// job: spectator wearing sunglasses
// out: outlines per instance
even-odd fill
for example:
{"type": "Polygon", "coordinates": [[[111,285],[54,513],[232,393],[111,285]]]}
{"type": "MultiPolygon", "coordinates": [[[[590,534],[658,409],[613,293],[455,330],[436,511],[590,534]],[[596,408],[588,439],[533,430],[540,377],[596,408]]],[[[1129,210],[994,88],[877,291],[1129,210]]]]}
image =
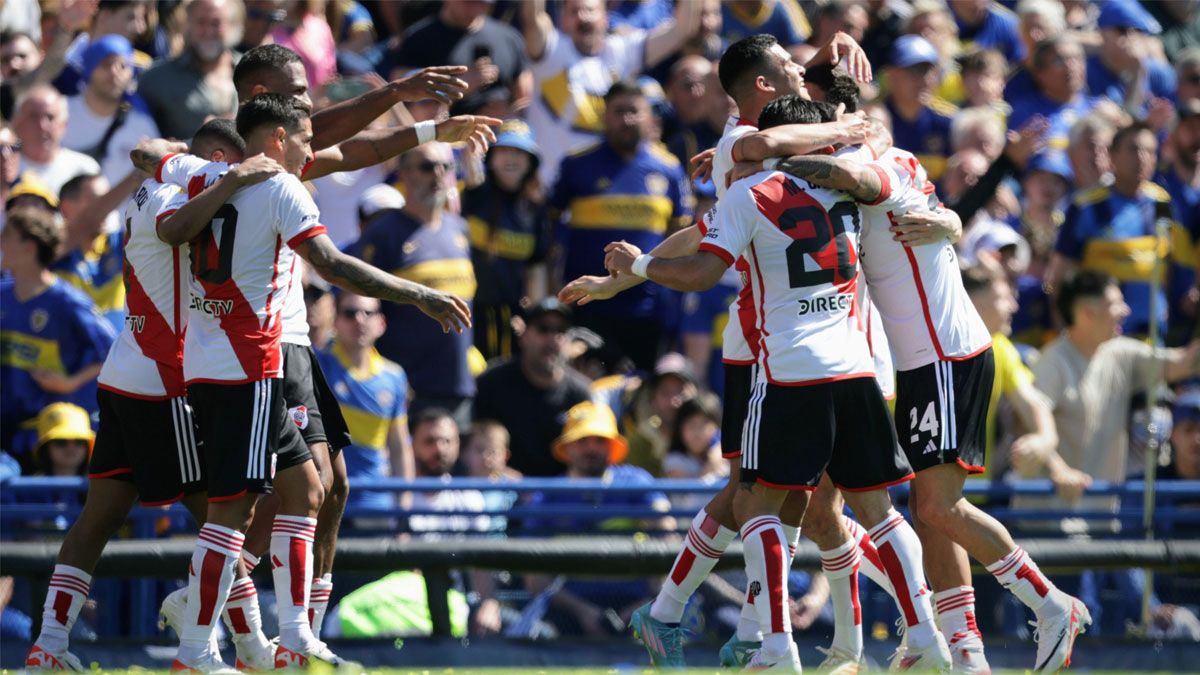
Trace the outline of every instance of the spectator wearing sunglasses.
{"type": "Polygon", "coordinates": [[[1138,117],[1144,116],[1155,98],[1174,100],[1176,85],[1171,67],[1161,60],[1162,46],[1157,37],[1161,32],[1161,26],[1140,4],[1131,0],[1112,0],[1104,4],[1097,21],[1101,36],[1101,45],[1099,51],[1088,58],[1087,67],[1088,92],[1093,96],[1104,96],[1123,106],[1130,113],[1138,117]]]}
{"type": "MultiPolygon", "coordinates": [[[[449,145],[430,141],[406,153],[401,159],[401,181],[406,200],[404,208],[379,212],[349,252],[402,278],[454,294],[471,302],[478,288],[470,256],[467,221],[445,208],[456,186],[456,172],[453,154],[449,145]]],[[[384,303],[383,314],[392,329],[379,338],[378,349],[383,356],[400,364],[407,373],[415,395],[410,407],[414,415],[429,406],[449,410],[462,429],[468,425],[470,402],[475,393],[475,384],[467,363],[473,340],[473,330],[446,334],[415,307],[384,303]]]]}

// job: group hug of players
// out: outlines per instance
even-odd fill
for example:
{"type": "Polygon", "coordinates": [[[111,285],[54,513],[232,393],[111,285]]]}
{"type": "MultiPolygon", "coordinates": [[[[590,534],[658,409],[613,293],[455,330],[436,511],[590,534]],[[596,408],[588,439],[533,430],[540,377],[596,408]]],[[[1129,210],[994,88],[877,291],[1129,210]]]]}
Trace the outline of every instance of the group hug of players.
{"type": "MultiPolygon", "coordinates": [[[[1068,664],[1075,638],[1091,621],[1084,604],[1055,588],[1000,524],[961,498],[963,480],[983,467],[984,424],[993,374],[989,335],[963,291],[952,243],[962,231],[957,216],[940,207],[920,163],[860,116],[850,125],[833,104],[853,113],[858,104],[855,79],[829,64],[805,72],[773,38],[760,34],[733,44],[720,59],[720,81],[739,106],[709,162],[720,200],[715,209],[647,254],[621,241],[605,247],[606,277],[584,277],[570,282],[559,295],[569,302],[600,301],[647,279],[680,290],[705,290],[734,264],[744,280],[724,336],[726,395],[722,437],[741,440],[730,483],[697,514],[657,599],[633,613],[632,626],[656,665],[683,666],[683,607],[736,534],[743,538],[749,584],[738,631],[720,651],[723,664],[753,670],[800,670],[787,607],[787,574],[801,529],[819,546],[835,609],[835,635],[823,667],[834,673],[858,672],[863,650],[857,576],[860,569],[894,596],[905,629],[892,668],[989,672],[975,621],[968,552],[1038,616],[1037,671],[1055,671],[1068,664]],[[893,509],[885,487],[908,480],[921,536],[893,509]],[[891,392],[892,355],[896,360],[896,426],[891,421],[881,385],[891,392]],[[841,515],[843,497],[863,526],[841,515]]],[[[284,47],[269,45],[247,51],[233,75],[242,104],[235,122],[214,119],[199,129],[186,150],[162,140],[144,142],[131,154],[135,165],[154,176],[138,189],[125,214],[127,322],[99,374],[101,423],[89,472],[91,486],[83,512],[63,542],[45,602],[41,631],[25,662],[28,669],[83,670],[68,648],[68,634],[87,597],[95,562],[136,501],[162,505],[181,499],[202,525],[187,572],[188,585],[165,599],[161,614],[181,639],[173,670],[236,673],[221,661],[214,636],[218,616],[226,622],[242,670],[298,667],[314,661],[347,666],[318,637],[333,583],[330,574],[347,482],[339,450],[349,443],[347,429],[310,348],[296,255],[325,279],[352,292],[415,305],[450,331],[469,326],[470,312],[463,300],[393,276],[340,252],[324,233],[317,208],[300,181],[372,164],[434,139],[486,148],[500,120],[465,115],[398,129],[362,130],[396,101],[463,96],[462,67],[433,68],[313,115],[300,59],[284,47]],[[265,637],[251,572],[268,555],[278,601],[279,637],[265,637]]],[[[821,51],[831,65],[845,58],[854,77],[870,79],[870,66],[854,41],[841,34],[821,51]]]]}
{"type": "Polygon", "coordinates": [[[890,669],[990,673],[975,618],[969,554],[1037,615],[1035,671],[1051,673],[1069,665],[1075,639],[1092,621],[1083,603],[1056,588],[1000,523],[962,498],[964,479],[984,470],[985,422],[994,373],[990,336],[964,290],[953,244],[962,232],[959,217],[941,206],[922,166],[912,154],[892,146],[888,132],[868,124],[864,134],[841,122],[838,109],[858,110],[857,79],[870,79],[870,66],[852,42],[828,50],[826,63],[800,67],[772,37],[759,34],[731,45],[719,61],[719,81],[739,107],[709,161],[719,201],[714,209],[646,254],[624,241],[605,246],[607,277],[583,277],[568,284],[559,295],[564,301],[600,301],[647,279],[684,292],[713,287],[732,264],[740,272],[743,286],[723,335],[725,394],[722,436],[734,461],[730,481],[693,519],[683,546],[656,599],[633,613],[633,630],[657,665],[682,666],[684,631],[678,626],[686,604],[736,534],[742,538],[748,584],[737,632],[721,649],[721,663],[751,671],[799,672],[801,665],[791,633],[787,577],[801,530],[818,545],[833,604],[836,629],[821,672],[854,673],[865,667],[857,575],[860,570],[892,595],[900,613],[903,638],[890,669]],[[914,528],[892,508],[886,487],[910,480],[914,528]],[[884,400],[895,386],[895,424],[884,400]],[[843,516],[843,498],[859,522],[843,516]],[[846,57],[849,72],[832,67],[846,57]]]}

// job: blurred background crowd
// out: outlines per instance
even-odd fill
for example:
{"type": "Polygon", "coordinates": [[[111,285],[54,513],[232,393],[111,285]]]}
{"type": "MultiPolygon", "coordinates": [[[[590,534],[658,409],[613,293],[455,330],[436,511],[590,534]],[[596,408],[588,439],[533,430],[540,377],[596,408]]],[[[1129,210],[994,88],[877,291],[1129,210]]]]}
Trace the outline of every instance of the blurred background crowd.
{"type": "MultiPolygon", "coordinates": [[[[861,89],[866,111],[890,127],[897,145],[916,154],[966,227],[958,250],[968,291],[996,340],[997,370],[987,479],[1049,478],[1057,494],[1008,506],[1115,511],[1115,500],[1080,497],[1089,482],[1141,477],[1149,447],[1161,477],[1200,479],[1200,383],[1164,384],[1151,372],[1170,347],[1196,359],[1200,225],[1200,2],[917,0],[676,0],[465,0],[386,2],[343,0],[3,0],[0,4],[0,194],[7,210],[31,206],[51,217],[7,217],[0,249],[0,444],[4,475],[84,476],[95,414],[95,377],[123,317],[122,206],[142,179],[127,160],[130,149],[147,136],[188,139],[207,118],[235,114],[232,70],[244,50],[275,41],[301,55],[315,107],[338,103],[430,65],[467,64],[468,95],[451,107],[433,100],[394,107],[378,126],[405,125],[454,113],[505,118],[488,154],[430,142],[393,161],[309,183],[334,242],[386,271],[471,299],[475,326],[461,337],[446,335],[414,309],[331,291],[312,274],[305,283],[310,333],[357,443],[346,450],[351,478],[473,476],[501,482],[556,475],[648,486],[644,494],[605,497],[462,490],[407,495],[352,489],[346,530],[416,536],[675,529],[673,518],[584,520],[555,515],[554,505],[641,506],[654,513],[699,507],[701,498],[654,492],[657,477],[719,482],[728,474],[720,439],[721,331],[740,281],[734,272],[711,292],[680,294],[648,283],[610,300],[569,308],[553,298],[565,280],[603,273],[603,244],[623,238],[647,250],[714,204],[713,185],[690,177],[689,157],[714,145],[735,108],[720,86],[715,65],[726,45],[750,34],[771,33],[803,64],[839,30],[863,44],[877,78],[861,89]],[[18,297],[9,276],[50,273],[76,290],[52,297],[18,297]],[[504,511],[516,503],[546,507],[544,518],[429,515],[429,511],[504,511]],[[1033,442],[1051,431],[1058,446],[1033,442]]],[[[605,609],[633,607],[648,594],[648,582],[567,582],[572,603],[555,603],[558,631],[615,631],[605,609]]],[[[501,629],[505,579],[474,575],[470,629],[482,635],[501,629]]],[[[824,604],[819,576],[795,585],[800,628],[819,621],[824,604]]],[[[1101,536],[1118,526],[1070,517],[1038,525],[1071,535],[1101,536]]],[[[708,620],[740,604],[736,582],[710,588],[708,620]]],[[[341,610],[348,633],[373,631],[365,595],[341,610]]],[[[1095,575],[1093,597],[1121,598],[1138,580],[1095,575]]],[[[1171,608],[1163,623],[1178,635],[1200,640],[1200,621],[1171,608]]],[[[1107,604],[1103,630],[1121,633],[1137,606],[1107,604]]],[[[47,536],[65,523],[28,523],[18,536],[47,536]]],[[[556,580],[525,579],[534,595],[556,580]]]]}

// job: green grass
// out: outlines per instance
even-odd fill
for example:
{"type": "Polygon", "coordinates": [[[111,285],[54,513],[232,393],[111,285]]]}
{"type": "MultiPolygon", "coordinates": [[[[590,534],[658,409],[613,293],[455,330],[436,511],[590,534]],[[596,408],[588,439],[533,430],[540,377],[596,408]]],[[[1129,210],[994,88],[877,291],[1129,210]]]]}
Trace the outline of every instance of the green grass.
{"type": "MultiPolygon", "coordinates": [[[[649,674],[667,671],[656,671],[648,667],[644,668],[619,669],[613,668],[548,668],[528,667],[524,668],[406,668],[366,669],[370,675],[634,675],[649,674]]],[[[138,669],[114,670],[92,669],[94,673],[129,675],[171,675],[168,671],[138,669]]],[[[719,674],[724,675],[737,671],[696,668],[682,671],[668,671],[673,674],[677,673],[699,675],[719,674]]],[[[315,667],[307,671],[313,675],[333,675],[334,669],[315,667]]],[[[994,675],[1025,675],[1028,670],[993,670],[994,675]]],[[[1117,671],[1102,671],[1088,670],[1089,675],[1123,675],[1117,671]]],[[[10,673],[6,670],[1,672],[10,673]]]]}

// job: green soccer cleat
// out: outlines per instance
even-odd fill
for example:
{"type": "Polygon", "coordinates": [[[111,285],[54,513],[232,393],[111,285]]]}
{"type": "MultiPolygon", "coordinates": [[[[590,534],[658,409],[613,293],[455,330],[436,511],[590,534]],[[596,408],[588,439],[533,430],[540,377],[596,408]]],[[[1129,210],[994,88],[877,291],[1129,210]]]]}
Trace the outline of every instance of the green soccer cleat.
{"type": "Polygon", "coordinates": [[[761,646],[760,642],[738,640],[735,633],[719,650],[720,665],[725,668],[744,668],[749,662],[753,655],[761,646]]]}
{"type": "Polygon", "coordinates": [[[635,639],[639,640],[646,648],[652,663],[655,667],[676,668],[685,668],[686,664],[684,659],[683,646],[687,631],[681,627],[668,625],[653,618],[650,614],[651,603],[647,603],[633,612],[630,621],[635,639]]]}

